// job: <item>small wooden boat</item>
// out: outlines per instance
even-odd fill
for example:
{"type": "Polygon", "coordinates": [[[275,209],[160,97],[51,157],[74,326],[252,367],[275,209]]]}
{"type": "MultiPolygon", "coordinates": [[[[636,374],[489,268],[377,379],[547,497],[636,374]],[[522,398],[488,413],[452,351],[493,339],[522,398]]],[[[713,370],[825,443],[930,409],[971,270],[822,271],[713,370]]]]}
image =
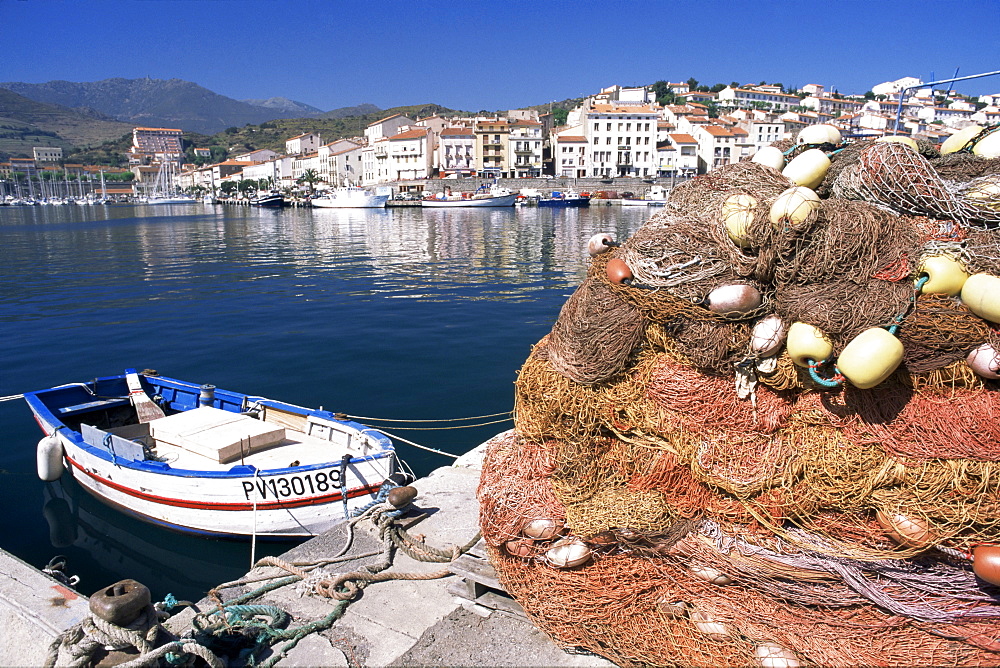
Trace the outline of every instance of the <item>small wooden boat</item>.
{"type": "Polygon", "coordinates": [[[67,469],[85,490],[117,509],[163,527],[189,533],[220,537],[305,537],[318,534],[343,521],[353,510],[374,501],[383,484],[400,470],[393,445],[384,434],[324,410],[309,409],[274,400],[160,376],[151,371],[125,373],[23,394],[45,436],[38,444],[38,477],[53,482],[67,469]]]}

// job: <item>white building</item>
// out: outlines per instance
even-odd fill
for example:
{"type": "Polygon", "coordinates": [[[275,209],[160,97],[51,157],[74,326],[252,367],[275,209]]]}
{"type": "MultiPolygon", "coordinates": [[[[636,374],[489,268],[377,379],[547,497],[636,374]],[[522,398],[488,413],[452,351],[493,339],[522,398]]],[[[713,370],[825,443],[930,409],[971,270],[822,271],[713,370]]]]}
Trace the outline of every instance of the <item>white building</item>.
{"type": "Polygon", "coordinates": [[[800,101],[801,106],[806,107],[820,113],[830,114],[832,115],[848,113],[855,113],[863,107],[864,103],[858,101],[831,97],[809,96],[800,101]]]}
{"type": "Polygon", "coordinates": [[[783,93],[768,92],[743,88],[734,88],[728,86],[717,94],[717,102],[720,107],[729,108],[742,108],[761,107],[776,111],[786,111],[802,105],[802,99],[794,95],[783,93]]]}
{"type": "Polygon", "coordinates": [[[747,139],[753,147],[753,153],[760,149],[784,138],[785,127],[783,123],[775,117],[769,120],[759,120],[754,118],[738,121],[738,127],[747,133],[747,139]]]}
{"type": "Polygon", "coordinates": [[[581,132],[581,127],[577,126],[565,130],[555,135],[552,140],[552,152],[556,176],[575,178],[588,176],[587,152],[588,140],[581,132]]]}
{"type": "Polygon", "coordinates": [[[697,153],[698,143],[691,135],[683,133],[670,133],[666,137],[657,147],[658,163],[657,176],[666,176],[689,177],[698,173],[698,157],[697,153]]]}
{"type": "Polygon", "coordinates": [[[922,84],[922,80],[912,77],[905,77],[894,81],[881,83],[872,87],[872,92],[877,95],[897,96],[905,88],[911,88],[922,84]]]}
{"type": "Polygon", "coordinates": [[[319,172],[325,183],[337,187],[344,185],[356,185],[362,183],[363,179],[362,150],[364,145],[355,141],[342,139],[321,146],[317,152],[319,159],[319,172]]]}
{"type": "Polygon", "coordinates": [[[264,179],[270,181],[274,188],[290,187],[294,185],[292,177],[292,166],[293,158],[289,156],[279,156],[270,160],[258,163],[252,163],[242,169],[242,178],[259,180],[264,179]]]}
{"type": "MultiPolygon", "coordinates": [[[[606,103],[596,103],[584,110],[581,116],[583,133],[590,148],[590,157],[587,176],[655,176],[657,169],[657,130],[660,112],[654,105],[623,102],[606,103]]],[[[559,155],[554,154],[557,175],[561,173],[559,155]]]]}
{"type": "Polygon", "coordinates": [[[475,151],[473,129],[466,127],[453,127],[443,129],[440,133],[438,140],[435,162],[440,176],[445,177],[455,175],[459,177],[473,176],[477,170],[475,159],[475,151]]]}
{"type": "Polygon", "coordinates": [[[508,164],[510,175],[515,178],[531,178],[541,176],[543,149],[542,123],[536,120],[519,119],[510,121],[508,139],[508,164]]]}
{"type": "Polygon", "coordinates": [[[234,156],[233,160],[242,161],[263,162],[277,158],[280,154],[270,149],[259,149],[243,154],[234,156]]]}
{"type": "Polygon", "coordinates": [[[390,181],[430,178],[432,172],[432,161],[434,150],[433,135],[429,128],[417,127],[396,134],[388,138],[388,154],[390,181]]]}
{"type": "Polygon", "coordinates": [[[974,112],[964,109],[957,109],[953,107],[928,106],[921,109],[916,113],[916,117],[927,122],[939,121],[949,127],[956,128],[960,128],[970,123],[974,112]]]}
{"type": "Polygon", "coordinates": [[[304,133],[286,140],[285,144],[286,148],[286,154],[291,155],[301,155],[316,152],[321,144],[321,139],[319,134],[313,133],[304,133]]]}
{"type": "Polygon", "coordinates": [[[417,124],[414,120],[400,114],[396,114],[376,121],[368,125],[365,130],[365,135],[370,145],[379,140],[395,135],[405,126],[411,126],[417,124]]]}
{"type": "Polygon", "coordinates": [[[63,156],[63,149],[56,147],[33,147],[33,157],[36,162],[58,162],[62,160],[63,156]]]}

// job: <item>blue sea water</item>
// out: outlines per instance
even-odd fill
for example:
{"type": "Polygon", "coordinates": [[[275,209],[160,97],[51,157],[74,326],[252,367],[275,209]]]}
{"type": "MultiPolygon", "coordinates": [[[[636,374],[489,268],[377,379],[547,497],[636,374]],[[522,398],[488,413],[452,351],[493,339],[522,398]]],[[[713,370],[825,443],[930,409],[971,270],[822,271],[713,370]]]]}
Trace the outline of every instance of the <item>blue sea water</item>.
{"type": "MultiPolygon", "coordinates": [[[[339,210],[286,209],[281,211],[198,205],[146,207],[0,207],[0,397],[116,373],[128,367],[156,369],[165,375],[368,418],[400,420],[442,420],[507,412],[512,408],[514,379],[532,345],[549,331],[564,301],[586,275],[588,238],[599,231],[627,239],[653,212],[642,207],[339,210]]],[[[46,485],[35,476],[35,446],[41,434],[23,401],[0,401],[4,447],[0,452],[0,546],[39,568],[56,555],[66,556],[67,571],[82,577],[78,589],[87,594],[127,576],[146,583],[157,601],[168,592],[197,600],[214,584],[240,576],[250,565],[250,545],[182,536],[136,521],[89,498],[69,479],[46,485]]],[[[460,455],[512,423],[439,431],[410,431],[405,423],[381,423],[390,431],[418,443],[460,455]]],[[[397,443],[401,455],[420,476],[451,460],[397,443]]],[[[289,544],[258,546],[257,556],[284,552],[289,544]]]]}

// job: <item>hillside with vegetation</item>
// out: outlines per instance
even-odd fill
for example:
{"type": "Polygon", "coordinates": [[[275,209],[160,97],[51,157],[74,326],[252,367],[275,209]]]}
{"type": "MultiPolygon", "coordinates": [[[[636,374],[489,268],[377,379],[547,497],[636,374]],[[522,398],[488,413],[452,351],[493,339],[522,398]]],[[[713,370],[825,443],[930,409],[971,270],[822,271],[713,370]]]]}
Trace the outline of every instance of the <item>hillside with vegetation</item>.
{"type": "MultiPolygon", "coordinates": [[[[183,138],[188,161],[196,164],[217,162],[258,149],[270,149],[283,154],[286,140],[297,135],[310,132],[319,133],[325,143],[342,138],[361,137],[369,124],[387,117],[400,114],[416,119],[437,114],[444,116],[467,114],[435,104],[403,106],[340,118],[313,118],[277,119],[254,125],[250,124],[240,127],[230,127],[221,132],[211,135],[186,132],[183,138]],[[211,159],[195,158],[193,148],[209,148],[212,152],[211,159]]],[[[131,142],[130,135],[91,149],[77,151],[66,158],[70,161],[120,166],[131,142]]]]}
{"type": "Polygon", "coordinates": [[[216,93],[197,84],[179,79],[134,79],[112,78],[94,82],[51,81],[37,84],[18,82],[0,83],[0,87],[45,104],[55,104],[74,109],[91,109],[134,126],[163,127],[210,134],[231,126],[266,122],[275,118],[302,117],[314,114],[305,110],[314,108],[299,103],[267,101],[259,105],[233,99],[216,93]]]}
{"type": "Polygon", "coordinates": [[[56,105],[38,102],[8,90],[0,88],[0,157],[32,157],[32,148],[38,146],[63,148],[65,154],[73,151],[74,147],[96,145],[131,133],[132,128],[130,124],[108,119],[93,113],[86,113],[56,105]]]}

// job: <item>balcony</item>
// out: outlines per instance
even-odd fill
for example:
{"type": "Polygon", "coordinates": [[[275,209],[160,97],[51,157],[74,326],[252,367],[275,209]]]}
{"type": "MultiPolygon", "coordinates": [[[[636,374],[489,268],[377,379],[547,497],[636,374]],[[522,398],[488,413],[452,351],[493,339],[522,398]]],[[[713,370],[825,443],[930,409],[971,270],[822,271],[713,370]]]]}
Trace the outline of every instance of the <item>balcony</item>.
{"type": "Polygon", "coordinates": [[[632,147],[631,145],[619,145],[617,149],[617,150],[622,151],[630,151],[632,147]]]}
{"type": "Polygon", "coordinates": [[[514,152],[515,154],[520,155],[531,155],[533,152],[533,150],[529,148],[516,148],[514,152]]]}

